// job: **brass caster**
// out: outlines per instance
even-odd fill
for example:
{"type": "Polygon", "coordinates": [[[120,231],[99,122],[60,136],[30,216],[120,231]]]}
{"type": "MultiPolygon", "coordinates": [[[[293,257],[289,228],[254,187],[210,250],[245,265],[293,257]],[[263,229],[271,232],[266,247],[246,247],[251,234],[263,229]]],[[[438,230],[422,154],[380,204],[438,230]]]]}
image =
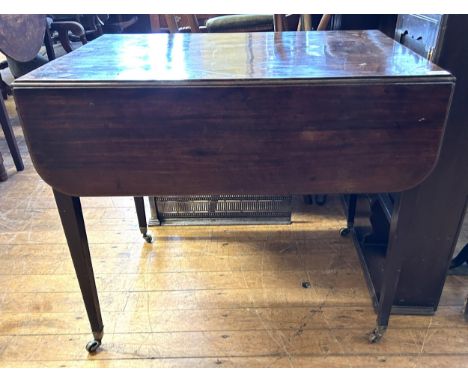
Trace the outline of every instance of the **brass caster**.
{"type": "Polygon", "coordinates": [[[94,340],[91,341],[87,343],[86,348],[86,350],[90,353],[95,353],[100,346],[101,345],[101,341],[99,339],[99,341],[94,339],[94,340]]]}
{"type": "Polygon", "coordinates": [[[377,326],[369,335],[369,339],[368,337],[370,343],[379,343],[382,338],[386,330],[386,327],[381,327],[377,326]]]}
{"type": "Polygon", "coordinates": [[[345,228],[341,228],[339,232],[340,236],[344,237],[348,236],[351,231],[351,229],[347,227],[343,227],[345,228]]]}

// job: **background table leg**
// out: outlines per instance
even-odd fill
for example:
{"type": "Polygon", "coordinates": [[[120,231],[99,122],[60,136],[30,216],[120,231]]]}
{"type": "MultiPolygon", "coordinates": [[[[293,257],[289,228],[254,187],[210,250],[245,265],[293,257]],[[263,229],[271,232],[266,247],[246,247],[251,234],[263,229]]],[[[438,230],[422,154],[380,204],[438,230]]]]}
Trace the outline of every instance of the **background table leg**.
{"type": "Polygon", "coordinates": [[[2,181],[6,181],[8,179],[8,175],[4,166],[3,162],[3,158],[0,152],[0,182],[2,181]]]}
{"type": "Polygon", "coordinates": [[[90,323],[94,338],[86,347],[88,351],[92,352],[96,351],[100,344],[103,334],[103,325],[93,270],[84,222],[81,205],[79,197],[67,196],[54,189],[54,195],[74,266],[90,323]]]}
{"type": "Polygon", "coordinates": [[[357,199],[357,194],[350,194],[349,197],[347,216],[347,223],[346,227],[340,229],[340,232],[339,230],[341,236],[346,236],[351,232],[353,231],[354,227],[354,223],[356,211],[357,199]]]}
{"type": "Polygon", "coordinates": [[[145,211],[144,201],[143,197],[134,197],[134,200],[138,219],[140,231],[142,234],[146,242],[151,243],[152,241],[152,237],[147,232],[147,221],[145,211]]]}
{"type": "Polygon", "coordinates": [[[17,171],[21,171],[24,170],[24,166],[21,155],[19,151],[18,147],[6,109],[2,97],[0,97],[0,123],[2,127],[8,146],[16,167],[17,171]]]}
{"type": "Polygon", "coordinates": [[[385,332],[387,328],[392,306],[393,305],[397,289],[403,261],[406,256],[412,255],[406,252],[403,245],[405,235],[411,235],[414,215],[410,213],[411,209],[406,207],[415,203],[418,195],[418,189],[415,188],[402,193],[396,203],[390,226],[389,243],[385,259],[382,283],[377,316],[377,326],[374,331],[370,334],[369,340],[372,342],[378,342],[385,332]]]}

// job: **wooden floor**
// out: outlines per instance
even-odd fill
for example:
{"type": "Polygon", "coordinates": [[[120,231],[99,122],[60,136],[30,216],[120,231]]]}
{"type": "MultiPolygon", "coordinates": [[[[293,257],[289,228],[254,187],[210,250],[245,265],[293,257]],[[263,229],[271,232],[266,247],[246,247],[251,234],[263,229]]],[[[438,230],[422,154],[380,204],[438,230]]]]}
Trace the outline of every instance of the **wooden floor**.
{"type": "Polygon", "coordinates": [[[0,185],[0,367],[124,367],[419,367],[468,367],[468,326],[461,313],[464,298],[468,293],[468,279],[461,276],[449,276],[439,310],[434,317],[392,316],[389,330],[381,343],[372,345],[367,342],[367,333],[374,327],[375,317],[356,253],[350,239],[340,238],[338,231],[345,221],[336,198],[324,207],[306,206],[296,203],[292,226],[208,227],[164,227],[151,230],[156,242],[148,244],[141,239],[131,198],[83,198],[83,206],[105,325],[105,332],[102,349],[92,357],[83,348],[91,336],[84,307],[50,188],[38,176],[32,167],[10,98],[7,104],[25,159],[26,171],[16,173],[4,139],[0,135],[0,149],[5,159],[10,179],[0,185]],[[306,289],[301,286],[302,281],[310,281],[311,288],[306,289]]]}

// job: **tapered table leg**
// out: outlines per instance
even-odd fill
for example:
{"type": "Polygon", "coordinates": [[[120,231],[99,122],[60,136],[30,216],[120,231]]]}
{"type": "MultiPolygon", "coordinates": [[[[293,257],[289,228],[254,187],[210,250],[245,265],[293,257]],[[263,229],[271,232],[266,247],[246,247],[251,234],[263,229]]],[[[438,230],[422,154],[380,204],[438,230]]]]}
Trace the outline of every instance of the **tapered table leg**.
{"type": "Polygon", "coordinates": [[[54,189],[54,195],[69,248],[88,316],[94,338],[94,341],[89,342],[86,348],[89,352],[95,352],[100,345],[103,335],[103,325],[95,281],[87,238],[81,205],[79,197],[68,196],[54,189]]]}
{"type": "Polygon", "coordinates": [[[9,149],[14,161],[17,171],[20,171],[24,170],[24,166],[17,144],[10,122],[3,99],[4,98],[0,97],[0,123],[2,127],[9,149]]]}
{"type": "Polygon", "coordinates": [[[143,197],[134,197],[134,199],[139,225],[140,231],[142,234],[146,242],[151,243],[152,241],[152,237],[151,235],[147,233],[147,221],[145,211],[144,201],[143,197]]]}
{"type": "Polygon", "coordinates": [[[350,194],[349,197],[347,216],[347,223],[346,227],[341,228],[339,232],[341,236],[347,236],[354,228],[354,223],[356,211],[357,199],[357,194],[350,194]]]}
{"type": "Polygon", "coordinates": [[[407,207],[416,204],[418,193],[418,187],[404,192],[402,192],[395,205],[391,220],[389,238],[389,242],[385,259],[381,290],[379,300],[377,319],[377,326],[371,334],[369,338],[370,342],[378,342],[385,332],[388,326],[391,310],[396,294],[402,265],[403,261],[406,256],[411,256],[411,253],[407,253],[403,244],[412,231],[413,224],[413,216],[411,212],[411,208],[407,207]]]}

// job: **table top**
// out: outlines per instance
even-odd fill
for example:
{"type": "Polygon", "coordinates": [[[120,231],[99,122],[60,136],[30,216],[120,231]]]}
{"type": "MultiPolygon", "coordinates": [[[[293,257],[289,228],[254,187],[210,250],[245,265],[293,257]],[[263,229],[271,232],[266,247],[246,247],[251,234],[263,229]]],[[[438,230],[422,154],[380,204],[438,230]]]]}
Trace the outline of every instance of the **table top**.
{"type": "Polygon", "coordinates": [[[98,85],[122,85],[149,84],[159,86],[201,85],[221,83],[226,86],[253,83],[269,83],[342,79],[358,81],[369,79],[397,78],[404,80],[429,77],[431,81],[446,80],[449,73],[376,30],[362,31],[291,32],[275,33],[170,34],[145,34],[105,35],[15,81],[15,87],[29,86],[98,85]]]}
{"type": "Polygon", "coordinates": [[[429,174],[437,159],[454,83],[451,75],[377,31],[329,31],[323,32],[261,33],[244,34],[107,35],[17,80],[15,87],[15,99],[34,166],[41,177],[55,189],[69,195],[90,196],[246,194],[372,193],[402,191],[416,186],[429,174]]]}

